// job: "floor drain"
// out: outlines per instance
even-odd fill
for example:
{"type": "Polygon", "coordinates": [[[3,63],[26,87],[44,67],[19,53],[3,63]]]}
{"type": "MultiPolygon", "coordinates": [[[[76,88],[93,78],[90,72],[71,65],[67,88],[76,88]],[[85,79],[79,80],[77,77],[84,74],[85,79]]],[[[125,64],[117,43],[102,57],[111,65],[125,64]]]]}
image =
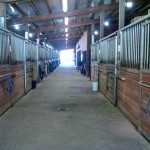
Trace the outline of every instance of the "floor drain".
{"type": "Polygon", "coordinates": [[[59,111],[69,111],[69,108],[67,107],[60,107],[56,109],[59,111]]]}

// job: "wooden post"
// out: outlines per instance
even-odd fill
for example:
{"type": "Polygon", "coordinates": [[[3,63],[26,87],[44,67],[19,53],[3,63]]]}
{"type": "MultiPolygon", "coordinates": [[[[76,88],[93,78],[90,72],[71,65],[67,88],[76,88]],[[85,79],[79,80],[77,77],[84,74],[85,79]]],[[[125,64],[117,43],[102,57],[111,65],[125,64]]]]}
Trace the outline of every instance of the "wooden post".
{"type": "Polygon", "coordinates": [[[125,0],[119,0],[119,29],[123,28],[125,25],[125,0]]]}
{"type": "Polygon", "coordinates": [[[86,76],[89,77],[90,77],[91,72],[90,74],[91,59],[91,25],[88,25],[87,28],[87,46],[86,59],[86,76]]]}
{"type": "Polygon", "coordinates": [[[101,40],[104,36],[104,18],[105,20],[104,16],[105,18],[104,14],[104,10],[102,9],[100,13],[100,38],[101,40]]]}
{"type": "Polygon", "coordinates": [[[6,28],[6,4],[0,0],[0,27],[5,28],[6,28]]]}

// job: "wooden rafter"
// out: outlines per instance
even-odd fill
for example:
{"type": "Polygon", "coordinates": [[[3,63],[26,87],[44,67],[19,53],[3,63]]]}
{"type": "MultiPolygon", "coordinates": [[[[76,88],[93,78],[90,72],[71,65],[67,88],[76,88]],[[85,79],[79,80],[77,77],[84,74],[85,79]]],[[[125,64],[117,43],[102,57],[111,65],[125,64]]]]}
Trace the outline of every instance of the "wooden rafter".
{"type": "MultiPolygon", "coordinates": [[[[65,37],[61,38],[55,38],[47,39],[50,41],[58,41],[65,40],[67,38],[65,37]]],[[[68,36],[67,39],[72,39],[81,37],[83,35],[76,35],[72,36],[68,36]]]]}
{"type": "Polygon", "coordinates": [[[93,23],[98,23],[99,21],[99,19],[92,19],[94,20],[90,20],[83,22],[74,23],[67,25],[63,25],[51,26],[43,27],[36,29],[30,31],[33,32],[38,33],[41,32],[46,32],[54,30],[65,29],[63,28],[77,27],[82,26],[89,25],[93,23]]]}
{"type": "Polygon", "coordinates": [[[53,37],[53,38],[66,36],[66,34],[71,35],[82,35],[84,31],[83,30],[81,31],[70,31],[66,33],[66,32],[59,33],[55,32],[51,34],[47,34],[40,37],[42,38],[47,37],[53,37]]]}
{"type": "MultiPolygon", "coordinates": [[[[50,14],[52,13],[51,8],[51,6],[49,0],[45,0],[45,1],[48,6],[48,7],[50,14]]],[[[56,24],[55,20],[54,19],[53,22],[55,26],[56,24]]]]}
{"type": "MultiPolygon", "coordinates": [[[[43,16],[41,15],[42,16],[29,17],[25,17],[13,19],[16,24],[23,24],[28,23],[39,22],[43,21],[50,20],[58,19],[66,17],[71,17],[81,15],[92,13],[100,12],[100,11],[102,7],[88,7],[90,8],[85,8],[69,11],[67,12],[55,13],[48,15],[43,16]]],[[[118,3],[114,3],[116,4],[110,4],[112,5],[108,4],[103,6],[104,9],[106,10],[113,9],[117,9],[118,7],[118,3]]],[[[10,23],[12,22],[12,19],[10,19],[9,26],[14,24],[10,23]]]]}

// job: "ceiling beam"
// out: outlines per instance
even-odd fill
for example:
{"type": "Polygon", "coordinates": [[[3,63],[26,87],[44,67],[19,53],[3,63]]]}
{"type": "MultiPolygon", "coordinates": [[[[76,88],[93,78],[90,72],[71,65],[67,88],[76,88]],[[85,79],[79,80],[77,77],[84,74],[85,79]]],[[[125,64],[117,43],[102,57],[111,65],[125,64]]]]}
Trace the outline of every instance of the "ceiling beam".
{"type": "MultiPolygon", "coordinates": [[[[45,0],[46,3],[48,7],[50,14],[52,13],[51,8],[51,6],[49,0],[45,0]]],[[[54,19],[53,22],[55,26],[56,24],[55,20],[54,19]]]]}
{"type": "MultiPolygon", "coordinates": [[[[40,13],[37,9],[36,7],[31,0],[28,0],[28,2],[32,8],[39,17],[40,13]]],[[[46,22],[42,22],[46,25],[48,24],[46,22]]]]}
{"type": "MultiPolygon", "coordinates": [[[[42,15],[33,17],[26,17],[11,19],[10,20],[8,23],[8,27],[9,26],[16,24],[23,24],[36,22],[40,22],[48,20],[61,19],[59,18],[70,17],[77,16],[86,14],[100,12],[101,8],[102,10],[102,5],[101,7],[97,6],[99,7],[92,7],[79,9],[73,10],[66,12],[55,13],[47,15],[42,16],[44,15],[42,15]]],[[[112,3],[114,4],[109,4],[103,5],[103,6],[105,10],[116,9],[118,8],[118,3],[112,3]]]]}
{"type": "Polygon", "coordinates": [[[57,32],[45,34],[39,37],[42,37],[40,38],[49,37],[54,37],[58,36],[56,37],[65,36],[66,34],[71,35],[83,34],[84,30],[75,31],[77,30],[74,31],[70,31],[66,33],[67,32],[63,32],[59,33],[57,32]]]}
{"type": "Polygon", "coordinates": [[[39,33],[40,32],[46,32],[54,30],[64,29],[65,28],[76,27],[80,26],[89,25],[93,23],[98,23],[99,21],[99,19],[92,19],[94,20],[90,20],[83,22],[73,23],[68,25],[64,25],[50,26],[40,28],[31,30],[31,32],[39,33]]]}
{"type": "MultiPolygon", "coordinates": [[[[53,39],[55,38],[48,39],[48,41],[61,41],[66,40],[66,38],[66,37],[62,37],[64,38],[57,38],[53,39]]],[[[69,36],[67,37],[68,39],[72,39],[81,37],[81,35],[76,35],[74,36],[69,36]]]]}
{"type": "Polygon", "coordinates": [[[27,0],[0,0],[0,2],[9,3],[13,3],[25,1],[29,1],[27,0]]]}
{"type": "MultiPolygon", "coordinates": [[[[49,42],[52,43],[54,45],[63,45],[67,42],[65,41],[61,41],[63,42],[49,42]]],[[[77,43],[78,42],[78,38],[77,40],[69,41],[68,40],[67,44],[77,43]]]]}

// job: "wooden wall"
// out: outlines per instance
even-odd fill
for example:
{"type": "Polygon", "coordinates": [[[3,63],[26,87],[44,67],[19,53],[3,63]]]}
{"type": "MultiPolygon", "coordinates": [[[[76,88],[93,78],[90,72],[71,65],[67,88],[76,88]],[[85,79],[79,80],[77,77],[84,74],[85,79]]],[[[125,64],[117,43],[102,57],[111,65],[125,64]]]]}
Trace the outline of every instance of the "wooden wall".
{"type": "Polygon", "coordinates": [[[139,85],[138,83],[140,79],[140,74],[138,73],[126,71],[120,70],[119,72],[119,76],[125,78],[125,80],[118,80],[118,106],[120,109],[131,122],[137,129],[138,126],[138,114],[139,96],[139,85]]]}
{"type": "Polygon", "coordinates": [[[37,68],[36,63],[30,63],[32,62],[28,63],[27,64],[27,88],[25,93],[24,82],[24,67],[23,65],[5,66],[0,68],[0,74],[3,75],[10,73],[12,73],[13,74],[12,81],[14,85],[14,88],[12,94],[8,93],[7,89],[8,83],[8,78],[7,76],[2,78],[0,78],[0,115],[1,115],[9,108],[14,104],[22,97],[28,92],[31,90],[32,86],[32,80],[37,80],[37,68]],[[33,72],[32,70],[33,68],[33,72]]]}
{"type": "Polygon", "coordinates": [[[107,98],[114,104],[114,66],[112,65],[113,66],[105,65],[100,65],[99,68],[99,87],[101,91],[105,96],[107,98]]]}

